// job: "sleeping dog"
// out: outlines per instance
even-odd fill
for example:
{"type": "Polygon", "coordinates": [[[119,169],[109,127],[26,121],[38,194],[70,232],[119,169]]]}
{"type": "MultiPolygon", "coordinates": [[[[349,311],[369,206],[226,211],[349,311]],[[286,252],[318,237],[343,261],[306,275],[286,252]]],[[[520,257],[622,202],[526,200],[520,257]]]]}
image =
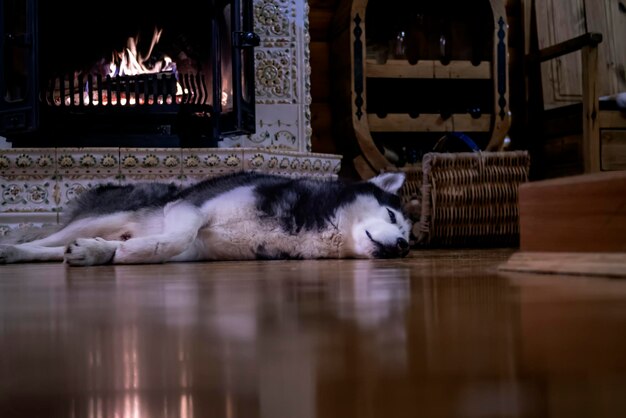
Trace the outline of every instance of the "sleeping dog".
{"type": "Polygon", "coordinates": [[[32,241],[0,246],[0,263],[44,261],[64,261],[70,265],[131,264],[213,260],[349,258],[388,258],[405,256],[409,251],[410,222],[402,211],[399,191],[406,179],[403,173],[384,173],[366,181],[352,182],[289,177],[251,172],[241,172],[212,178],[187,187],[161,183],[98,186],[82,194],[71,203],[66,219],[59,230],[45,237],[32,241]]]}

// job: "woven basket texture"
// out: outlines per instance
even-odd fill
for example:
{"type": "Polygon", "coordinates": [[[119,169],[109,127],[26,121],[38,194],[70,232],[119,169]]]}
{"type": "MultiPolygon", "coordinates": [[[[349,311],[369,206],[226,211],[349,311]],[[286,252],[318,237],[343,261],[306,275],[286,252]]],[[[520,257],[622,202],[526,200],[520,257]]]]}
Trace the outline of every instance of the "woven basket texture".
{"type": "Polygon", "coordinates": [[[419,219],[414,219],[413,232],[413,243],[419,247],[472,247],[517,246],[519,242],[518,186],[522,183],[528,181],[530,159],[527,151],[503,151],[499,152],[458,153],[429,153],[424,156],[421,167],[414,167],[404,170],[407,174],[407,180],[401,192],[404,203],[419,199],[419,219]]]}

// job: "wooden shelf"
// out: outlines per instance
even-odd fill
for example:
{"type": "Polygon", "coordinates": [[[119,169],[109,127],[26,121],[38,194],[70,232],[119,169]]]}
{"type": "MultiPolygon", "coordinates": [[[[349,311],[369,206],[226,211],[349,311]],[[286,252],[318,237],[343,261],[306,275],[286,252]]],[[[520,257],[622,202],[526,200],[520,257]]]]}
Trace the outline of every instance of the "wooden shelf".
{"type": "MultiPolygon", "coordinates": [[[[479,8],[466,2],[452,10],[444,3],[424,9],[425,21],[436,21],[445,15],[455,39],[447,45],[445,52],[452,60],[445,64],[440,61],[440,29],[428,24],[414,28],[419,34],[409,34],[404,46],[408,55],[393,55],[395,39],[388,39],[396,26],[394,18],[402,18],[403,9],[385,11],[386,4],[369,0],[345,0],[334,18],[331,64],[342,77],[333,85],[336,107],[348,141],[356,141],[353,155],[349,156],[357,173],[364,179],[398,166],[381,151],[387,141],[403,147],[407,142],[421,155],[430,151],[432,139],[447,132],[464,132],[478,134],[481,150],[496,151],[502,148],[510,124],[507,51],[508,39],[505,0],[490,0],[479,8]],[[439,112],[458,112],[444,119],[439,112]],[[469,112],[476,115],[472,109],[483,113],[475,119],[469,112]],[[482,61],[477,63],[472,57],[480,57],[482,61]],[[421,58],[414,63],[407,58],[421,58]],[[420,112],[416,117],[409,116],[414,112],[420,112]]],[[[414,9],[412,4],[408,11],[421,10],[421,6],[414,9]]]]}
{"type": "Polygon", "coordinates": [[[368,114],[368,121],[370,132],[450,132],[454,131],[473,132],[489,132],[491,128],[492,115],[482,115],[478,118],[474,118],[468,114],[453,114],[449,118],[444,120],[439,114],[422,114],[415,118],[405,114],[389,114],[383,118],[380,117],[375,114],[368,114]]]}
{"type": "Polygon", "coordinates": [[[366,59],[366,76],[372,78],[400,78],[415,79],[424,78],[447,79],[491,79],[492,75],[491,62],[482,62],[476,66],[469,61],[457,60],[445,65],[439,61],[433,60],[427,60],[419,61],[413,65],[404,60],[388,60],[383,64],[378,64],[375,59],[366,59]]]}

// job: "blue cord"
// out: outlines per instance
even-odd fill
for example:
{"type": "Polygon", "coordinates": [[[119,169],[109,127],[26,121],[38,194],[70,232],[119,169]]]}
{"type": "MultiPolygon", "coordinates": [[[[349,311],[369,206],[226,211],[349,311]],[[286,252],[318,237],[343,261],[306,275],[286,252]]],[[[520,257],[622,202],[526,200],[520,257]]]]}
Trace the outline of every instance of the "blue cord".
{"type": "Polygon", "coordinates": [[[450,132],[450,135],[453,135],[458,138],[465,142],[465,143],[472,151],[476,152],[480,152],[481,150],[478,146],[470,137],[463,133],[459,132],[450,132]]]}

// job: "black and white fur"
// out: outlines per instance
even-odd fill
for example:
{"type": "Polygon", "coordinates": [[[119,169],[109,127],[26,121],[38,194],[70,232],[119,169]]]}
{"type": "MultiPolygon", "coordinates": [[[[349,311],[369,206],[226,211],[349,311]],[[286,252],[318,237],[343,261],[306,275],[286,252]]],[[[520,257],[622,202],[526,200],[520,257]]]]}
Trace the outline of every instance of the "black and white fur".
{"type": "Polygon", "coordinates": [[[13,245],[0,245],[0,263],[65,260],[70,265],[126,264],[213,260],[349,258],[384,258],[405,256],[409,251],[410,224],[402,210],[398,192],[405,179],[403,173],[385,173],[366,181],[350,183],[337,180],[330,181],[288,177],[250,172],[243,172],[209,179],[185,188],[159,183],[151,183],[119,186],[109,185],[97,187],[84,193],[74,201],[63,227],[45,238],[13,245]]]}

